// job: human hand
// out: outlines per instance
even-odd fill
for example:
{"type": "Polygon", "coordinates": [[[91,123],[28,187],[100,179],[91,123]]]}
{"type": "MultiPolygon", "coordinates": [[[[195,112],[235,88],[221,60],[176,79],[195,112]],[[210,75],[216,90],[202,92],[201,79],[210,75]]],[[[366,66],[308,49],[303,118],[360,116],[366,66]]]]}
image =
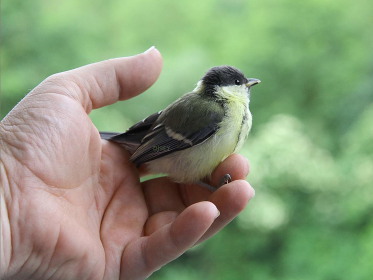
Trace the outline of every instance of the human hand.
{"type": "Polygon", "coordinates": [[[238,155],[229,156],[215,171],[211,178],[216,185],[225,173],[231,174],[234,181],[212,193],[198,186],[177,184],[166,178],[159,178],[139,183],[140,173],[129,160],[129,154],[123,149],[112,143],[100,139],[99,133],[87,115],[91,110],[130,98],[144,91],[153,84],[158,77],[162,67],[162,59],[157,49],[152,49],[137,56],[108,60],[50,76],[26,96],[0,123],[0,150],[2,246],[0,278],[11,279],[143,279],[162,266],[179,256],[191,247],[218,232],[244,208],[255,192],[245,180],[249,167],[247,160],[238,155]]]}

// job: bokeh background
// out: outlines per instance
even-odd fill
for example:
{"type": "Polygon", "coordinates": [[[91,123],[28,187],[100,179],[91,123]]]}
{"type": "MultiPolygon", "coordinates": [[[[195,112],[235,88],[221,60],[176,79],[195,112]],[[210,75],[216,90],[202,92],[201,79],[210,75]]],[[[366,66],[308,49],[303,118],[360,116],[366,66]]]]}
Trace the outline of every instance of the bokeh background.
{"type": "Polygon", "coordinates": [[[254,118],[253,130],[242,151],[251,161],[251,172],[247,179],[256,188],[256,196],[240,216],[214,238],[192,250],[154,274],[150,279],[299,279],[306,280],[329,279],[371,279],[373,272],[373,3],[369,0],[204,0],[177,1],[165,0],[79,0],[2,0],[1,8],[1,119],[29,91],[49,75],[105,59],[136,54],[154,45],[161,51],[164,57],[164,69],[158,82],[146,93],[131,100],[94,111],[90,116],[97,127],[103,130],[124,130],[135,122],[164,107],[183,93],[192,89],[207,69],[215,65],[228,64],[241,68],[248,76],[262,79],[262,83],[253,89],[251,108],[254,118]]]}

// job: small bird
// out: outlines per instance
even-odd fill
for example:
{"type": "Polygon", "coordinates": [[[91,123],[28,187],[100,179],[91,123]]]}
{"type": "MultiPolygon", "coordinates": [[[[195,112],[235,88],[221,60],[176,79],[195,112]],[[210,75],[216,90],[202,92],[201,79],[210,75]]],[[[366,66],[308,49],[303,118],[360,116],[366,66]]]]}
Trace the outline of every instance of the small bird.
{"type": "MultiPolygon", "coordinates": [[[[242,72],[236,68],[229,66],[217,66],[208,70],[192,92],[185,94],[163,110],[153,114],[132,126],[125,133],[100,132],[101,138],[119,144],[131,153],[130,160],[138,167],[145,164],[148,171],[153,174],[166,174],[174,181],[180,183],[197,183],[211,190],[217,189],[204,182],[209,179],[212,172],[221,162],[231,154],[237,152],[243,144],[252,126],[252,116],[249,108],[251,87],[261,82],[254,78],[246,78],[242,72]]],[[[231,182],[230,174],[226,174],[223,179],[222,184],[231,182]]]]}

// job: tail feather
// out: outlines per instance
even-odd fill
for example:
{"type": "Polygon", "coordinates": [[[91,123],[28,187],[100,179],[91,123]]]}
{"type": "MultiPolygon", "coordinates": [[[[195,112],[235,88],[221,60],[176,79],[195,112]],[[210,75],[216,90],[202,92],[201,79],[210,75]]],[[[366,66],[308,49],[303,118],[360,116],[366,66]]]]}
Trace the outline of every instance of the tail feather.
{"type": "Polygon", "coordinates": [[[121,133],[109,132],[99,132],[100,134],[101,139],[108,140],[112,140],[112,138],[120,134],[121,133]]]}
{"type": "Polygon", "coordinates": [[[101,139],[107,140],[118,144],[124,148],[132,155],[138,147],[140,144],[140,140],[136,139],[132,139],[131,135],[127,135],[126,133],[104,132],[99,132],[100,134],[101,139]]]}

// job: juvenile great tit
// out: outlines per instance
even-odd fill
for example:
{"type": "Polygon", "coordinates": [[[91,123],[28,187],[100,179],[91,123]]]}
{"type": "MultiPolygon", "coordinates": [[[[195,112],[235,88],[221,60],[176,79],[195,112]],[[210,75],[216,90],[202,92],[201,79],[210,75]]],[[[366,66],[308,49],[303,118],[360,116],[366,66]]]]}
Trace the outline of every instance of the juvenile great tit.
{"type": "MultiPolygon", "coordinates": [[[[193,91],[182,96],[163,110],[153,114],[129,128],[125,133],[100,132],[101,138],[119,144],[131,153],[130,160],[138,167],[145,164],[148,171],[153,174],[166,174],[177,183],[197,183],[202,182],[203,186],[213,190],[210,186],[202,181],[208,179],[217,165],[231,154],[240,149],[252,126],[252,116],[249,109],[251,87],[261,82],[253,78],[246,78],[240,70],[230,66],[218,66],[210,69],[197,84],[193,91]]],[[[224,178],[229,182],[231,177],[227,174],[224,178]]]]}

